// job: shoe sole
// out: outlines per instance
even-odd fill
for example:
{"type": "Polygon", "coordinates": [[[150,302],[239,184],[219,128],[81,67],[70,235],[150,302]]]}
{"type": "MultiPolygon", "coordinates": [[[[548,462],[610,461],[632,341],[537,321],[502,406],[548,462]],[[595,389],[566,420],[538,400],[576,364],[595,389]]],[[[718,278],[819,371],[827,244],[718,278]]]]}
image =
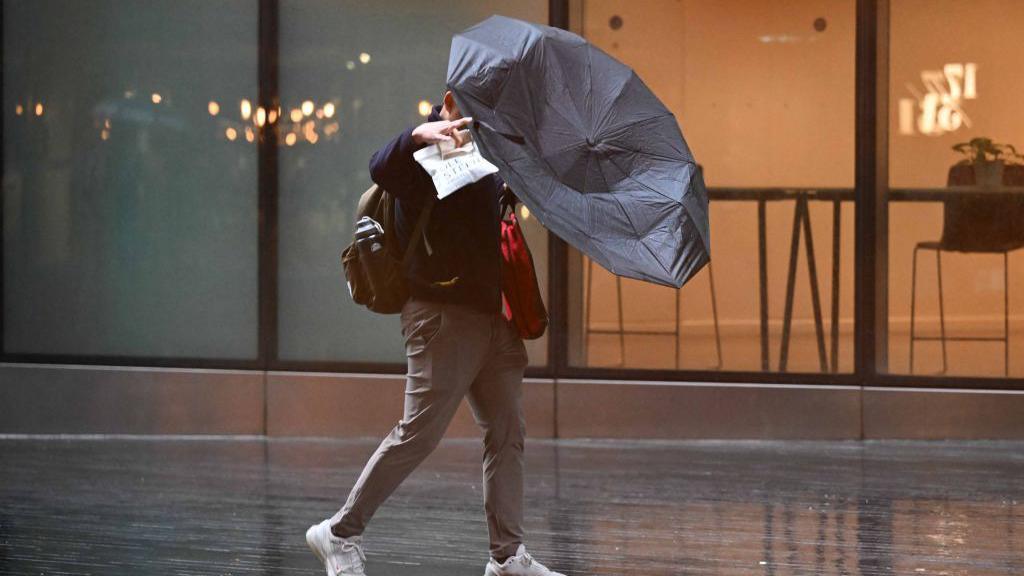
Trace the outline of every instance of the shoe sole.
{"type": "MultiPolygon", "coordinates": [[[[491,565],[486,566],[484,576],[500,576],[500,572],[493,569],[491,565]]],[[[564,574],[553,572],[549,572],[553,576],[566,576],[564,574]]]]}
{"type": "Polygon", "coordinates": [[[485,567],[485,571],[484,576],[501,576],[500,572],[495,569],[489,564],[485,567]]]}
{"type": "Polygon", "coordinates": [[[305,538],[306,538],[307,545],[328,571],[327,573],[330,574],[329,568],[327,566],[326,560],[321,553],[320,548],[315,544],[316,534],[316,530],[319,526],[318,524],[310,527],[306,532],[305,538]]]}

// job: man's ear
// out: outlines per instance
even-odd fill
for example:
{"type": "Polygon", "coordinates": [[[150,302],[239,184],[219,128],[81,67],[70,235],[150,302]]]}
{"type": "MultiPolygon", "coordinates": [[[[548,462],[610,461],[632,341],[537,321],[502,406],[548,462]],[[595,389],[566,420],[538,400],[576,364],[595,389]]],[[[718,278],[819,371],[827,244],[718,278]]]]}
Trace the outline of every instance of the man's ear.
{"type": "Polygon", "coordinates": [[[447,90],[444,95],[443,100],[443,104],[446,109],[450,111],[454,110],[455,106],[455,103],[452,91],[451,90],[447,90]]]}

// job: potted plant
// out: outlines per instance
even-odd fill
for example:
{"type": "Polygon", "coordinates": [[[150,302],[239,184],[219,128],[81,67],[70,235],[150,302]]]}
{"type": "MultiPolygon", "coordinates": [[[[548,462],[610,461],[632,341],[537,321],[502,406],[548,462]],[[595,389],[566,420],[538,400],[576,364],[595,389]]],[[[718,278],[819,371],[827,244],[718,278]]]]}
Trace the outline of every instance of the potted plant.
{"type": "Polygon", "coordinates": [[[1018,153],[1014,146],[995,142],[989,138],[977,137],[967,142],[956,143],[952,148],[965,156],[957,165],[972,165],[974,172],[976,185],[986,187],[994,187],[1002,185],[1005,166],[1009,163],[1024,161],[1024,155],[1018,153]]]}

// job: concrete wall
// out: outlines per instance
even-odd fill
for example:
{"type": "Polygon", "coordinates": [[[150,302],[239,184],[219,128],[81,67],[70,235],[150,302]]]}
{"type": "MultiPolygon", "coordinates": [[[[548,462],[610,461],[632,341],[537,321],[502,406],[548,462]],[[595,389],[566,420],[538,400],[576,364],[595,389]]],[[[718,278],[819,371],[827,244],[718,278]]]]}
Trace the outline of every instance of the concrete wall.
{"type": "MultiPolygon", "coordinates": [[[[686,438],[821,439],[894,438],[938,439],[953,438],[1024,438],[1024,391],[861,388],[856,386],[705,383],[526,379],[523,394],[529,436],[537,438],[686,438]]],[[[400,418],[404,380],[400,375],[382,375],[144,368],[25,364],[0,364],[0,434],[240,434],[292,436],[383,437],[400,418]]],[[[481,436],[465,401],[448,429],[448,437],[481,436]]]]}

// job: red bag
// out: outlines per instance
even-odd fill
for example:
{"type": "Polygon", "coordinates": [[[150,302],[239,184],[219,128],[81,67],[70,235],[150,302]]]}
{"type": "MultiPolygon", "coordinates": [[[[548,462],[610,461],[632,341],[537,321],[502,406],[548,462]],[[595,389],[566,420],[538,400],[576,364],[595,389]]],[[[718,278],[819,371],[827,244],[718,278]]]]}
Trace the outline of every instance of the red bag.
{"type": "Polygon", "coordinates": [[[505,197],[501,203],[502,217],[501,223],[502,281],[503,311],[505,318],[512,322],[521,338],[526,339],[535,339],[542,336],[548,324],[548,315],[541,295],[531,254],[515,214],[515,198],[506,187],[505,197]]]}

